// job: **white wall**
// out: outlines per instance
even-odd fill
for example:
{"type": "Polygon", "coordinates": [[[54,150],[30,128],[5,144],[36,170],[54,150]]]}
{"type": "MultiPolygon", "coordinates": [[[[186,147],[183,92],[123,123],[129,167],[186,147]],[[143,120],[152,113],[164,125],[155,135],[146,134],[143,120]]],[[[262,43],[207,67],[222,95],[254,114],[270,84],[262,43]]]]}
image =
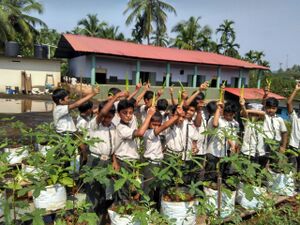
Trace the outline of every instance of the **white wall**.
{"type": "Polygon", "coordinates": [[[60,82],[61,75],[60,68],[60,61],[54,60],[44,60],[28,58],[20,58],[0,57],[0,92],[5,92],[5,86],[12,86],[13,89],[17,85],[21,91],[21,72],[24,71],[28,74],[31,74],[32,82],[32,86],[44,86],[45,84],[47,74],[52,74],[54,78],[54,83],[56,87],[58,82],[60,82]]]}
{"type": "MultiPolygon", "coordinates": [[[[136,61],[128,59],[119,59],[100,56],[96,56],[96,69],[107,69],[107,80],[111,76],[117,76],[121,80],[125,80],[125,74],[128,74],[130,80],[131,79],[133,71],[136,71],[136,61]]],[[[92,61],[91,56],[80,56],[70,60],[70,66],[71,74],[79,78],[81,73],[85,77],[90,77],[92,65],[92,61]]],[[[176,83],[179,79],[182,82],[188,82],[188,75],[193,75],[195,66],[191,64],[175,63],[171,63],[171,69],[172,81],[176,83]],[[184,74],[180,75],[180,70],[184,70],[184,74]]],[[[141,59],[140,71],[156,73],[156,81],[162,82],[164,76],[166,72],[166,64],[168,64],[164,62],[142,61],[141,59]]],[[[198,65],[198,74],[206,77],[206,80],[211,80],[212,78],[217,76],[218,67],[216,66],[198,65]]],[[[227,85],[231,84],[231,77],[239,77],[239,69],[229,68],[222,68],[221,73],[221,80],[227,80],[227,85]]],[[[246,79],[246,83],[248,83],[248,71],[244,69],[243,75],[246,79]]]]}

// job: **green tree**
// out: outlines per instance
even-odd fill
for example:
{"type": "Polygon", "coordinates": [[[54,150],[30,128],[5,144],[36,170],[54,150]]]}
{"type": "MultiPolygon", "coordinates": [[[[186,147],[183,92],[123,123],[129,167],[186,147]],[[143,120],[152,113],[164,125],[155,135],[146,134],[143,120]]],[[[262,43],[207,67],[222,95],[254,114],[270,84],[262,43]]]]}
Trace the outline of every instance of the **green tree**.
{"type": "Polygon", "coordinates": [[[150,34],[154,31],[153,26],[154,24],[156,27],[156,29],[163,30],[167,30],[166,26],[167,16],[167,12],[176,14],[175,8],[169,4],[163,1],[159,0],[130,0],[127,4],[127,8],[125,9],[124,14],[130,12],[126,20],[126,25],[130,25],[134,22],[140,22],[140,18],[142,18],[143,24],[142,22],[143,28],[141,30],[143,33],[142,37],[147,39],[147,43],[150,44],[150,34]]]}
{"type": "Polygon", "coordinates": [[[104,29],[103,30],[101,36],[103,38],[111,39],[116,40],[125,40],[124,34],[121,32],[119,32],[119,26],[116,26],[113,25],[109,26],[104,29]]]}
{"type": "Polygon", "coordinates": [[[41,14],[43,12],[43,8],[42,4],[34,0],[0,0],[0,39],[1,42],[12,40],[14,40],[17,36],[18,33],[22,36],[22,40],[25,45],[32,45],[35,37],[38,32],[36,29],[36,25],[39,25],[43,27],[48,27],[43,21],[35,17],[29,15],[35,13],[41,14]]]}
{"type": "Polygon", "coordinates": [[[87,18],[81,19],[78,23],[78,28],[75,28],[76,33],[79,32],[78,34],[82,34],[87,36],[96,37],[101,37],[103,34],[103,30],[107,27],[107,23],[105,22],[100,22],[97,16],[97,14],[89,14],[88,13],[87,18]]]}
{"type": "Polygon", "coordinates": [[[163,30],[159,29],[157,29],[153,34],[152,38],[151,36],[152,43],[153,45],[158,46],[167,47],[169,44],[169,38],[167,32],[163,30]]]}
{"type": "Polygon", "coordinates": [[[213,49],[213,42],[211,39],[212,30],[207,26],[202,27],[199,23],[199,21],[201,17],[194,18],[193,16],[188,19],[190,20],[180,22],[176,25],[173,27],[172,32],[177,33],[177,35],[173,42],[174,42],[173,46],[181,49],[196,50],[209,51],[213,49]]]}
{"type": "Polygon", "coordinates": [[[44,44],[49,46],[50,53],[50,57],[54,57],[53,56],[55,52],[55,48],[57,47],[61,34],[59,33],[54,29],[43,28],[39,31],[39,35],[37,37],[37,42],[41,44],[44,44]]]}
{"type": "Polygon", "coordinates": [[[143,32],[144,26],[144,21],[142,17],[140,16],[138,17],[133,29],[132,30],[131,37],[132,35],[132,41],[136,43],[142,44],[144,36],[144,30],[143,32]]]}

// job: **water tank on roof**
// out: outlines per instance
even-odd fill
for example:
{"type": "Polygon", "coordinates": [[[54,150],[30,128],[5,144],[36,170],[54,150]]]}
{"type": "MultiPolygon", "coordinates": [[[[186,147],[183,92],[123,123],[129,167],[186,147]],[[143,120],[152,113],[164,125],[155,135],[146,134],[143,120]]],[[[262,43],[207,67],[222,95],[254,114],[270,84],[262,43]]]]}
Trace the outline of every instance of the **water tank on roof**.
{"type": "Polygon", "coordinates": [[[19,56],[19,45],[18,43],[13,41],[8,41],[10,42],[6,42],[5,45],[5,56],[16,57],[18,54],[19,56]]]}
{"type": "Polygon", "coordinates": [[[35,44],[34,47],[34,57],[37,58],[42,59],[43,57],[43,46],[39,44],[35,44]]]}
{"type": "Polygon", "coordinates": [[[48,46],[46,45],[42,45],[43,51],[43,58],[47,59],[48,57],[48,46]]]}

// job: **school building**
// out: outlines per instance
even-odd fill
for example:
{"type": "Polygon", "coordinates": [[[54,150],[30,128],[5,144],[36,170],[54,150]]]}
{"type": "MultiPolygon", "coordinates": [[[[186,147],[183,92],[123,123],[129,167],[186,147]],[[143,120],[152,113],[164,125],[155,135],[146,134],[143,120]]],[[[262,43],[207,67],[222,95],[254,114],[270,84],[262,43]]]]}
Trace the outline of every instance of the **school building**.
{"type": "MultiPolygon", "coordinates": [[[[211,80],[211,87],[218,88],[226,79],[228,87],[240,87],[244,84],[247,88],[249,71],[254,69],[259,71],[268,70],[269,68],[254,64],[241,60],[214,53],[153,46],[113,40],[69,34],[65,34],[61,36],[55,55],[58,58],[69,58],[69,65],[70,75],[82,80],[83,82],[93,84],[97,83],[102,84],[124,84],[127,76],[131,85],[135,84],[139,81],[145,82],[149,80],[152,86],[161,86],[164,82],[167,87],[173,85],[178,86],[179,80],[185,87],[197,87],[200,83],[211,80]]],[[[258,88],[260,88],[260,79],[258,79],[258,88]]]]}

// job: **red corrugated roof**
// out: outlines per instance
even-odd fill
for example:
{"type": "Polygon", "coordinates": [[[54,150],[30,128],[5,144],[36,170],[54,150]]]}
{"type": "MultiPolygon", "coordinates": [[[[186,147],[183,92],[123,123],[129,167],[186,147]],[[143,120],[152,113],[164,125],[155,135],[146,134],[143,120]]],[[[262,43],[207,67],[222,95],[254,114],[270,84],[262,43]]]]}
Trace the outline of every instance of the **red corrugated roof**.
{"type": "Polygon", "coordinates": [[[217,65],[243,68],[252,69],[259,69],[268,70],[269,68],[261,66],[244,61],[218,54],[214,53],[204,52],[198,51],[184,50],[173,48],[160,47],[148,45],[137,44],[129,42],[98,38],[79,35],[67,34],[63,34],[64,37],[69,43],[72,47],[74,51],[83,52],[87,52],[101,54],[105,54],[117,56],[136,58],[165,61],[191,63],[200,64],[217,65]]]}
{"type": "MultiPolygon", "coordinates": [[[[249,100],[262,99],[264,95],[264,91],[263,89],[251,88],[244,88],[244,99],[249,100]]],[[[225,91],[233,94],[240,97],[241,91],[241,89],[239,88],[225,88],[225,91]]],[[[269,92],[268,97],[273,97],[279,100],[282,100],[286,98],[277,94],[269,92]]]]}

